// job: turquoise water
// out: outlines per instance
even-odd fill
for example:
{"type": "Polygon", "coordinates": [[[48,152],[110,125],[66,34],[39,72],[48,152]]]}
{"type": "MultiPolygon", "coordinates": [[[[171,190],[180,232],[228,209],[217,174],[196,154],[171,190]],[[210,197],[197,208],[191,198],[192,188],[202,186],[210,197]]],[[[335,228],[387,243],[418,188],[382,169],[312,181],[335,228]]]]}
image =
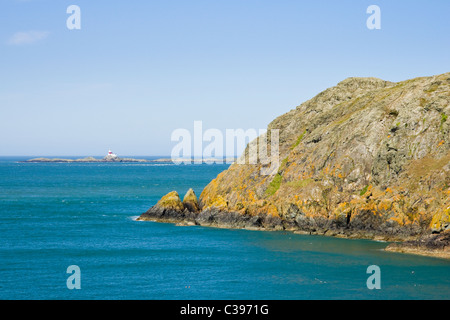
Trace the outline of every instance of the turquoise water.
{"type": "Polygon", "coordinates": [[[153,205],[163,195],[173,190],[183,194],[192,186],[198,195],[207,183],[228,166],[224,165],[117,164],[72,164],[18,163],[16,158],[0,158],[0,299],[258,299],[450,299],[450,262],[440,259],[385,252],[381,251],[387,244],[373,241],[340,239],[317,236],[306,236],[283,232],[265,232],[194,227],[180,227],[169,224],[135,221],[136,217],[153,205]],[[367,269],[371,265],[379,265],[381,272],[381,290],[369,290],[366,285],[367,269]],[[78,265],[81,271],[81,290],[69,290],[66,285],[67,269],[71,265],[78,265]]]}

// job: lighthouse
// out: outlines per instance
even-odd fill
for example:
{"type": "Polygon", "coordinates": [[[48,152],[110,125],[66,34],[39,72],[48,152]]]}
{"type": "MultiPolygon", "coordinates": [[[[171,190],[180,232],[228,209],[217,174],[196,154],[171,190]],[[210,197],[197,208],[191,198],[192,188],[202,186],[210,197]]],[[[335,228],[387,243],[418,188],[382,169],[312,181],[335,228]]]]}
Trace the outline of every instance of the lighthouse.
{"type": "Polygon", "coordinates": [[[108,155],[105,157],[110,158],[117,158],[117,155],[115,154],[110,150],[108,151],[108,155]]]}

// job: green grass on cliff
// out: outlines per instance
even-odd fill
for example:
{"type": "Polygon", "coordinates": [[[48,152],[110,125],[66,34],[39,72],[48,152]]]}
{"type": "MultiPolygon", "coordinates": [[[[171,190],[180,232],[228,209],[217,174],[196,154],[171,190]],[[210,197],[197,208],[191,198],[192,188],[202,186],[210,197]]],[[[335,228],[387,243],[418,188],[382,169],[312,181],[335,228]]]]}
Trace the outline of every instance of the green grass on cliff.
{"type": "Polygon", "coordinates": [[[271,182],[265,192],[267,196],[271,196],[277,192],[281,185],[282,180],[282,176],[279,174],[277,174],[271,182]]]}
{"type": "Polygon", "coordinates": [[[443,131],[443,127],[445,122],[447,121],[448,117],[445,113],[442,113],[441,116],[440,132],[441,131],[443,131]]]}
{"type": "Polygon", "coordinates": [[[292,150],[299,145],[302,140],[304,137],[307,131],[306,128],[303,133],[298,137],[296,143],[291,147],[291,151],[292,150]]]}
{"type": "Polygon", "coordinates": [[[364,187],[360,192],[360,196],[363,196],[368,190],[369,185],[368,187],[368,185],[364,187]]]}
{"type": "Polygon", "coordinates": [[[288,161],[288,157],[286,157],[281,163],[279,167],[278,173],[282,172],[286,167],[286,165],[288,161]]]}

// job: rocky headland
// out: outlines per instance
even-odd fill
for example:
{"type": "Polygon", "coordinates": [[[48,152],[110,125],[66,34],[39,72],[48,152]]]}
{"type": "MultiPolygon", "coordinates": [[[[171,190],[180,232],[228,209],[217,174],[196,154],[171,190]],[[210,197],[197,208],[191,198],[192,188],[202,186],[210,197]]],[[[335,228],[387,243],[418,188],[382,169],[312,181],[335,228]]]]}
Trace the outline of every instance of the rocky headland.
{"type": "MultiPolygon", "coordinates": [[[[326,90],[270,123],[267,134],[269,142],[271,129],[279,129],[279,168],[270,175],[260,174],[267,164],[233,164],[207,185],[198,199],[191,189],[182,201],[176,192],[169,193],[138,219],[143,220],[232,228],[243,228],[265,230],[286,230],[301,233],[392,241],[387,250],[429,255],[450,258],[450,118],[450,72],[435,76],[417,78],[396,83],[373,78],[349,78],[326,90]]],[[[242,157],[248,157],[248,146],[242,157]]],[[[250,144],[259,144],[260,137],[250,144]]]]}

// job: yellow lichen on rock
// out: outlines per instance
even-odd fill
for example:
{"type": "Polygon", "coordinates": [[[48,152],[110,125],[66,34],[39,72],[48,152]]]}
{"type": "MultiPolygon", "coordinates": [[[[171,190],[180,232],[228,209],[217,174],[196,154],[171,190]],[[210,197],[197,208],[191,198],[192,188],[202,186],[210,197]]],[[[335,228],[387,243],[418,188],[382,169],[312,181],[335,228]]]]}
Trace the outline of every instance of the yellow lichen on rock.
{"type": "Polygon", "coordinates": [[[435,232],[439,232],[444,230],[450,226],[450,207],[449,207],[440,212],[439,212],[433,216],[432,220],[430,224],[430,228],[435,232]]]}
{"type": "Polygon", "coordinates": [[[225,212],[228,208],[228,204],[227,202],[222,196],[218,195],[216,196],[210,200],[209,204],[203,209],[207,210],[205,209],[215,208],[221,210],[225,210],[225,212]]]}
{"type": "Polygon", "coordinates": [[[185,195],[183,199],[183,204],[185,208],[192,212],[198,212],[200,209],[197,197],[193,189],[191,187],[185,195]]]}
{"type": "MultiPolygon", "coordinates": [[[[417,78],[396,83],[374,78],[349,78],[328,89],[271,122],[267,130],[279,129],[279,168],[268,175],[261,173],[268,164],[233,164],[225,171],[221,173],[204,188],[199,200],[202,211],[213,209],[229,213],[233,217],[244,215],[253,219],[265,216],[275,217],[288,228],[295,228],[312,232],[325,231],[333,228],[360,236],[410,237],[432,232],[443,232],[449,225],[450,189],[450,122],[446,118],[450,113],[450,72],[437,76],[417,78]]],[[[249,158],[248,147],[243,156],[249,158]]]]}
{"type": "Polygon", "coordinates": [[[172,191],[166,195],[161,198],[158,202],[156,206],[160,207],[160,208],[178,211],[182,211],[184,210],[184,206],[180,198],[178,193],[176,191],[172,191]]]}

